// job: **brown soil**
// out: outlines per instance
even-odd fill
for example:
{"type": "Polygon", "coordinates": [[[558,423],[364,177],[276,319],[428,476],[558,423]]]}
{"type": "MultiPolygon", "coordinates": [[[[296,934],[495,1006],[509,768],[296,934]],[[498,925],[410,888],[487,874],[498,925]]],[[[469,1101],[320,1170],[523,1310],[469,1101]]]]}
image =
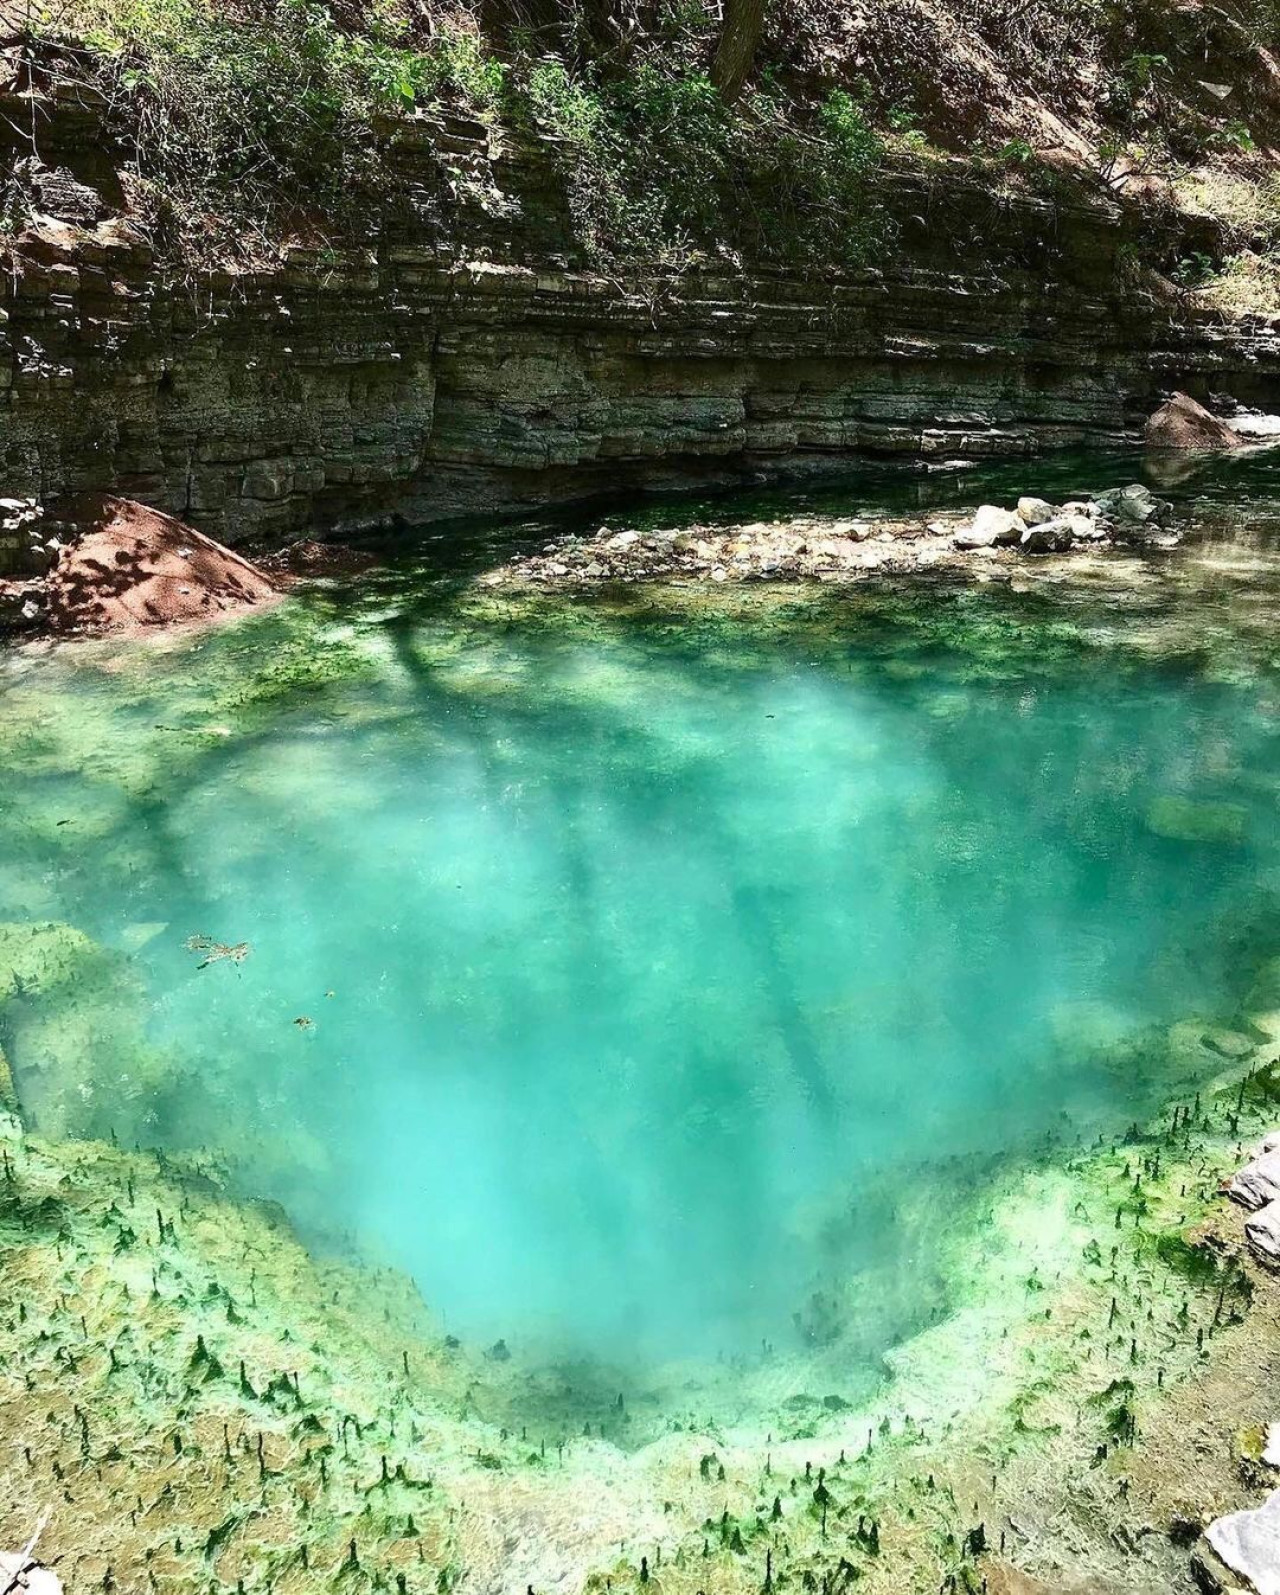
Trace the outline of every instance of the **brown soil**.
{"type": "Polygon", "coordinates": [[[269,572],[272,579],[287,585],[290,581],[356,574],[371,568],[379,563],[379,557],[372,552],[342,544],[326,543],[310,539],[301,539],[264,556],[259,563],[260,570],[269,572]]]}
{"type": "Polygon", "coordinates": [[[128,499],[92,493],[59,505],[59,519],[67,525],[71,536],[47,582],[48,617],[51,628],[61,633],[116,631],[227,618],[242,611],[274,602],[280,596],[270,578],[247,560],[169,516],[128,499]]]}

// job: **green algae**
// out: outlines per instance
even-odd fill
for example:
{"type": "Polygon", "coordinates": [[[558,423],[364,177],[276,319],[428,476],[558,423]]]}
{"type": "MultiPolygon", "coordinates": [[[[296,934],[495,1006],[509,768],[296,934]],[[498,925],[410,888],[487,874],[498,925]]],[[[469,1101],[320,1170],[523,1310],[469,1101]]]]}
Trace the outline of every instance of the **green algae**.
{"type": "MultiPolygon", "coordinates": [[[[1105,1005],[1063,1007],[1028,1075],[1080,1061],[1179,1110],[1098,1149],[1037,1144],[996,1158],[921,1159],[901,1232],[934,1266],[903,1285],[896,1252],[800,1304],[800,1345],[737,1356],[721,1371],[689,1359],[647,1369],[507,1361],[450,1341],[391,1275],[337,1270],[306,1255],[268,1214],[224,1199],[233,1160],[266,1169],[280,1150],[270,1130],[252,1130],[215,1062],[148,1047],[144,1000],[128,959],[70,927],[30,921],[3,928],[27,973],[6,992],[0,1028],[16,1059],[45,1061],[18,1077],[42,1127],[150,1141],[158,1126],[206,1152],[155,1161],[106,1147],[20,1146],[2,1212],[7,1276],[30,1316],[0,1321],[4,1371],[32,1382],[8,1419],[19,1434],[61,1388],[51,1450],[81,1495],[77,1582],[161,1578],[167,1587],[356,1588],[447,1588],[518,1573],[518,1588],[573,1570],[593,1587],[756,1590],[769,1578],[809,1587],[928,1588],[949,1577],[972,1587],[1026,1500],[1067,1484],[1098,1509],[1100,1559],[1163,1408],[1208,1371],[1267,1294],[1216,1207],[1216,1182],[1274,1109],[1274,918],[1264,911],[1254,924],[1219,929],[1235,970],[1219,1005],[1155,1027],[1105,1005]],[[868,1299],[891,1305],[886,1377],[866,1377],[858,1311],[868,1299]],[[82,1058],[105,1047],[111,1077],[147,1083],[77,1107],[82,1058]],[[1237,1063],[1221,1037],[1242,1036],[1260,1050],[1237,1063]],[[568,1509],[585,1527],[573,1537],[559,1527],[568,1509]]],[[[108,795],[89,827],[118,881],[146,862],[147,845],[130,838],[138,799],[221,766],[264,793],[291,791],[288,772],[235,761],[282,724],[358,721],[375,737],[437,739],[435,726],[415,724],[409,682],[429,670],[455,704],[551,701],[641,717],[648,705],[629,663],[543,684],[521,645],[530,633],[625,640],[655,654],[693,631],[706,669],[731,677],[802,639],[807,651],[846,658],[850,672],[922,685],[924,712],[946,724],[976,717],[962,684],[1056,678],[1065,668],[1136,680],[1152,665],[1252,688],[1272,646],[1226,628],[1213,663],[1178,614],[1104,636],[1089,609],[1059,623],[1064,596],[882,591],[828,603],[793,595],[642,594],[568,609],[562,599],[461,600],[465,626],[429,613],[387,633],[387,593],[348,605],[326,594],[253,624],[321,629],[333,656],[260,664],[260,647],[239,636],[120,662],[110,649],[55,665],[77,674],[109,669],[112,702],[123,687],[139,735],[107,747],[99,714],[43,730],[35,773],[52,778],[88,759],[108,795]]],[[[49,1482],[15,1456],[5,1479],[16,1525],[49,1482]]],[[[68,828],[24,817],[11,834],[70,855],[68,828]]],[[[33,738],[35,684],[17,691],[19,739],[33,738]]],[[[805,1220],[827,1233],[848,1205],[838,1192],[805,1220]]],[[[354,824],[373,798],[353,780],[348,792],[354,824]]],[[[715,1025],[732,1027],[736,998],[728,993],[715,1025]]],[[[130,929],[136,953],[164,938],[130,929]]],[[[460,975],[449,1000],[471,997],[460,975]]]]}
{"type": "Polygon", "coordinates": [[[1174,795],[1157,798],[1148,811],[1147,826],[1157,835],[1173,841],[1240,847],[1247,840],[1248,812],[1238,805],[1229,803],[1211,804],[1196,802],[1174,795]]]}
{"type": "Polygon", "coordinates": [[[449,1345],[395,1279],[317,1266],[270,1217],[222,1202],[207,1175],[103,1147],[53,1148],[32,1140],[11,1145],[1,1219],[14,1295],[0,1325],[4,1369],[27,1376],[27,1393],[6,1408],[5,1421],[21,1434],[29,1401],[44,1410],[41,1464],[5,1463],[11,1511],[34,1509],[52,1462],[76,1492],[78,1513],[52,1530],[78,1588],[106,1575],[125,1580],[159,1568],[175,1589],[234,1583],[293,1590],[321,1577],[376,1590],[403,1575],[416,1588],[484,1578],[506,1556],[547,1576],[569,1554],[586,1587],[629,1587],[661,1568],[664,1589],[754,1588],[767,1556],[775,1578],[820,1584],[852,1566],[870,1589],[903,1589],[981,1569],[1042,1472],[1120,1479],[1141,1455],[1151,1411],[1195,1373],[1248,1308],[1223,1310],[1214,1277],[1187,1279],[1180,1262],[1162,1256],[1167,1214],[1181,1204],[1189,1222],[1213,1211],[1212,1177],[1236,1155],[1224,1138],[1233,1093],[1228,1083],[1196,1112],[1073,1162],[1056,1198],[1058,1241],[1047,1241],[1045,1186],[1012,1185],[994,1209],[1005,1242],[983,1236],[986,1265],[967,1270],[975,1303],[901,1351],[894,1382],[869,1410],[822,1402],[822,1433],[718,1436],[681,1427],[624,1460],[609,1441],[569,1429],[547,1435],[482,1410],[519,1407],[522,1372],[449,1345]],[[1102,1214],[1139,1164],[1149,1172],[1152,1202],[1146,1219],[1112,1238],[1102,1214]],[[990,1385],[961,1387],[954,1359],[971,1368],[975,1317],[992,1364],[990,1385]],[[572,1553],[553,1527],[567,1499],[579,1524],[572,1553]],[[606,1552],[607,1525],[620,1520],[631,1530],[621,1556],[606,1552]],[[1017,1279],[1039,1234],[1038,1285],[1017,1279]],[[1064,1260],[1084,1235],[1081,1266],[1068,1278],[1064,1260]],[[1198,1195],[1187,1204],[1180,1189],[1194,1168],[1198,1195]]]}

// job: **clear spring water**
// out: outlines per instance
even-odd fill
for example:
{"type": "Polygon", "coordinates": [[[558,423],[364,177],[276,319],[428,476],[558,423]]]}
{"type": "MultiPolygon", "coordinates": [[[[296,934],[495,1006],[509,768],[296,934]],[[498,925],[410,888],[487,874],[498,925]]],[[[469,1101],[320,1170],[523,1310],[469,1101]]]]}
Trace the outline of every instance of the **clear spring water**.
{"type": "Polygon", "coordinates": [[[838,1339],[869,1355],[937,1305],[935,1236],[1000,1154],[1030,1157],[1043,1142],[1117,1130],[1185,1082],[1151,1037],[1187,1014],[1229,1018],[1243,953],[1280,880],[1280,687],[1268,647],[1272,565],[1254,548],[1247,580],[1229,553],[1182,589],[1057,592],[932,587],[733,598],[508,604],[405,563],[225,633],[148,650],[100,645],[52,659],[11,657],[4,683],[0,919],[66,921],[129,959],[104,992],[33,991],[0,1015],[20,1086],[49,1126],[216,1152],[244,1191],[276,1197],[321,1242],[352,1232],[365,1248],[408,1269],[453,1333],[607,1354],[690,1355],[838,1339]],[[22,1004],[67,1027],[62,1052],[22,1029],[22,1004]],[[192,934],[251,949],[200,969],[192,934]]]}

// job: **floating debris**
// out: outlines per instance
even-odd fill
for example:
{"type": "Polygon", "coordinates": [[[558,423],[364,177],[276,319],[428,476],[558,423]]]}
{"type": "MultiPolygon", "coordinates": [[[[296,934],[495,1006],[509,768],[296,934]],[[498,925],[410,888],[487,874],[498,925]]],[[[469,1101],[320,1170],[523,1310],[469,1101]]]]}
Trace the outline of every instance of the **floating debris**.
{"type": "Polygon", "coordinates": [[[203,969],[216,962],[229,960],[237,964],[242,963],[251,951],[251,944],[247,941],[232,945],[222,943],[206,936],[194,935],[187,939],[184,945],[188,951],[208,954],[197,968],[203,969]]]}

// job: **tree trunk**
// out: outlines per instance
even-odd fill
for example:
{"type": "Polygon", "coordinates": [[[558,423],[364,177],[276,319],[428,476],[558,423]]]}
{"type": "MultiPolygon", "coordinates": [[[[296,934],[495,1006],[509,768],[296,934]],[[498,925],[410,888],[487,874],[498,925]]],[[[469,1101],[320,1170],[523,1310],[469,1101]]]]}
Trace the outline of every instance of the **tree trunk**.
{"type": "Polygon", "coordinates": [[[752,71],[763,32],[766,0],[724,0],[723,25],[712,69],[712,79],[725,100],[731,103],[738,98],[752,71]]]}

